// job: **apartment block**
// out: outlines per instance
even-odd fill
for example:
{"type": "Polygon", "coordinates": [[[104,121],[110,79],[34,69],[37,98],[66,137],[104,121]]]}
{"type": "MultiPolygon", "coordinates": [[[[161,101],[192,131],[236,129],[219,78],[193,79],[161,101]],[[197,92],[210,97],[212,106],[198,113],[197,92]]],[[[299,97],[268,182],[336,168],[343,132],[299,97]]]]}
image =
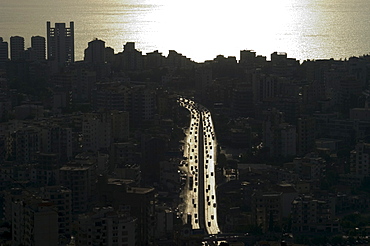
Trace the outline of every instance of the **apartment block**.
{"type": "Polygon", "coordinates": [[[95,171],[94,163],[90,160],[83,161],[81,160],[77,160],[69,163],[68,162],[68,166],[64,166],[60,168],[59,173],[59,184],[71,190],[72,194],[72,213],[82,213],[87,211],[93,205],[92,201],[94,194],[96,176],[95,171]]]}
{"type": "Polygon", "coordinates": [[[137,219],[130,216],[129,212],[126,210],[115,209],[112,207],[95,207],[92,212],[83,214],[78,217],[78,226],[76,240],[76,246],[95,245],[118,246],[136,246],[138,241],[137,234],[137,219]]]}
{"type": "Polygon", "coordinates": [[[59,236],[58,229],[58,212],[55,206],[52,202],[43,200],[40,197],[34,196],[28,191],[18,189],[14,189],[5,193],[4,200],[5,205],[4,210],[6,221],[10,222],[12,226],[12,246],[24,245],[39,246],[58,245],[58,240],[59,236]]]}
{"type": "Polygon", "coordinates": [[[252,213],[252,217],[255,222],[257,226],[261,226],[263,232],[272,231],[281,226],[283,214],[282,201],[282,193],[278,192],[255,192],[252,196],[252,201],[251,205],[252,213]]]}
{"type": "Polygon", "coordinates": [[[328,233],[339,232],[340,228],[339,221],[334,219],[335,212],[332,205],[331,201],[323,199],[316,199],[310,196],[300,196],[293,201],[292,206],[292,211],[291,215],[292,219],[292,231],[297,234],[304,233],[324,232],[328,233]]]}

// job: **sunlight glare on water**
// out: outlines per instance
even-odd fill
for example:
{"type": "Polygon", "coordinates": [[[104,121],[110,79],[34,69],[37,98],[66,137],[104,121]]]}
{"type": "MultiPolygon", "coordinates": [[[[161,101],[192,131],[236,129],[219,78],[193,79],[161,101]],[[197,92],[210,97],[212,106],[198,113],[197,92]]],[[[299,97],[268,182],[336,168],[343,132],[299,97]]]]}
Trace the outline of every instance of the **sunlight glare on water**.
{"type": "Polygon", "coordinates": [[[12,35],[24,36],[28,48],[31,36],[37,35],[46,36],[46,21],[57,22],[75,22],[75,32],[76,60],[83,60],[83,50],[87,47],[87,43],[95,38],[103,39],[107,46],[114,48],[116,53],[122,51],[123,44],[129,41],[136,43],[136,48],[146,53],[158,50],[167,56],[169,50],[174,50],[198,62],[215,58],[219,54],[239,57],[240,50],[247,49],[255,50],[257,54],[267,56],[268,60],[274,51],[287,52],[289,57],[300,59],[329,58],[341,58],[366,54],[370,51],[370,3],[366,0],[253,0],[237,0],[221,1],[199,0],[67,0],[0,0],[0,13],[1,35],[7,42],[12,35]]]}

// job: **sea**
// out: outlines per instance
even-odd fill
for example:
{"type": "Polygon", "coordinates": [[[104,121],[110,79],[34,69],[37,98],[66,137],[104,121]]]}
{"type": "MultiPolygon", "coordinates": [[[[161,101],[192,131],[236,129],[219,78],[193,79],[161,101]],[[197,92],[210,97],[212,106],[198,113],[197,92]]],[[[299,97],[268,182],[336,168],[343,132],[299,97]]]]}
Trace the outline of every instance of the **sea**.
{"type": "Polygon", "coordinates": [[[46,22],[56,23],[63,22],[69,26],[69,22],[73,20],[75,27],[75,60],[82,60],[84,51],[89,41],[97,38],[102,40],[117,53],[122,51],[125,42],[135,42],[136,48],[145,54],[157,50],[166,56],[171,49],[197,62],[214,59],[217,55],[234,56],[239,59],[240,50],[254,50],[256,54],[266,56],[269,61],[272,52],[286,52],[288,57],[295,58],[301,61],[309,59],[343,59],[370,53],[370,0],[211,0],[19,0],[0,0],[0,37],[9,42],[11,36],[21,36],[25,38],[26,48],[30,46],[30,38],[37,35],[46,36],[46,22]]]}

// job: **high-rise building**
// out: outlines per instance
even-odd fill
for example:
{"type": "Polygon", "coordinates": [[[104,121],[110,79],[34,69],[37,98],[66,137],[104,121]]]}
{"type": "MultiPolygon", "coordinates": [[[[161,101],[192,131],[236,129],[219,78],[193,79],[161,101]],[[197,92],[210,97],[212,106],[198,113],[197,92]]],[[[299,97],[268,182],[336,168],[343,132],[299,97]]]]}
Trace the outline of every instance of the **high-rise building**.
{"type": "Polygon", "coordinates": [[[97,39],[93,40],[88,43],[88,47],[89,48],[85,49],[84,55],[84,61],[89,63],[100,64],[105,62],[105,42],[101,40],[97,39]]]}
{"type": "Polygon", "coordinates": [[[45,60],[46,46],[46,42],[44,37],[38,36],[33,36],[31,39],[31,48],[34,50],[35,54],[35,59],[39,61],[45,60]]]}
{"type": "Polygon", "coordinates": [[[8,43],[4,41],[2,37],[0,37],[0,62],[3,62],[8,60],[8,43]]]}
{"type": "Polygon", "coordinates": [[[74,63],[74,22],[70,22],[70,27],[68,28],[65,23],[55,23],[55,27],[51,27],[51,24],[48,20],[47,25],[47,56],[48,60],[58,62],[59,64],[70,63],[74,63]]]}
{"type": "Polygon", "coordinates": [[[10,39],[10,52],[11,60],[18,60],[23,57],[22,56],[25,49],[24,38],[19,36],[12,36],[10,39]]]}

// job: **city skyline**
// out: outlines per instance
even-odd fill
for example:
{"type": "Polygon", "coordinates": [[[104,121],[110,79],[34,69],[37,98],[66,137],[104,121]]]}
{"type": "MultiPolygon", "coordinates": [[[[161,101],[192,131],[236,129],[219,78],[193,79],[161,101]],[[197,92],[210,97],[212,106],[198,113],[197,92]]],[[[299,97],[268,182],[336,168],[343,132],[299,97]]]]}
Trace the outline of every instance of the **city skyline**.
{"type": "Polygon", "coordinates": [[[370,53],[370,3],[366,0],[267,0],[253,1],[233,0],[228,2],[207,0],[78,0],[51,1],[37,0],[2,0],[0,7],[0,108],[0,244],[6,246],[84,246],[88,245],[127,246],[238,246],[243,245],[266,246],[315,246],[370,245],[370,53]]]}

